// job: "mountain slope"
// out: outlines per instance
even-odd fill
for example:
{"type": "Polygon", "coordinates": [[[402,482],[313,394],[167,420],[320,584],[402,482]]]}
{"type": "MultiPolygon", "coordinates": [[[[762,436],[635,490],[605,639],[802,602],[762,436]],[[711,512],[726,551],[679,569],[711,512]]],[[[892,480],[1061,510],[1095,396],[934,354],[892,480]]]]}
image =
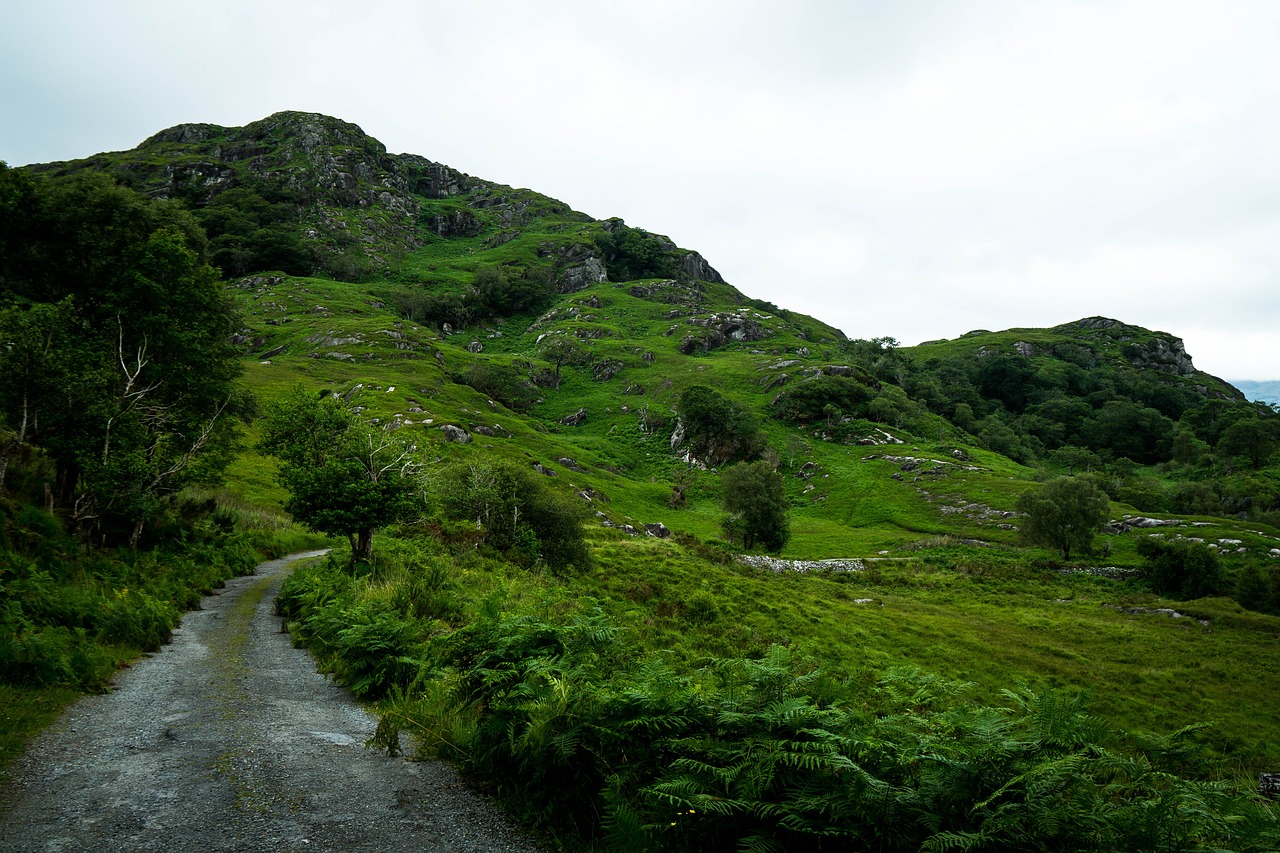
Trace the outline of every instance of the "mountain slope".
{"type": "MultiPolygon", "coordinates": [[[[393,155],[354,125],[320,115],[286,112],[238,129],[186,124],[156,134],[134,150],[32,168],[54,178],[100,169],[153,196],[174,198],[192,207],[211,233],[211,251],[226,271],[268,271],[230,278],[245,321],[234,339],[246,355],[249,384],[269,399],[296,383],[346,394],[361,385],[361,403],[390,427],[407,430],[443,460],[494,453],[536,466],[619,525],[659,522],[709,538],[719,537],[716,476],[690,465],[675,414],[680,394],[691,386],[709,386],[753,412],[786,477],[796,535],[787,551],[798,556],[835,557],[881,552],[940,535],[1013,543],[1012,501],[1031,484],[1032,472],[1005,457],[1032,464],[1064,444],[1083,444],[1106,457],[1126,455],[1144,462],[1168,458],[1175,419],[1212,402],[1200,440],[1211,440],[1217,410],[1242,400],[1235,388],[1196,370],[1175,337],[1096,317],[1048,330],[971,333],[956,340],[901,350],[888,341],[849,341],[833,327],[740,294],[697,253],[616,219],[596,221],[538,193],[493,184],[414,155],[393,155]],[[1122,415],[1149,426],[1143,444],[1119,441],[1134,432],[1122,415]]],[[[252,457],[239,468],[254,489],[266,487],[252,457]]]]}
{"type": "MultiPolygon", "coordinates": [[[[619,220],[593,220],[552,199],[465,176],[420,158],[389,154],[351,124],[287,112],[236,130],[199,125],[162,132],[137,149],[34,169],[56,181],[103,169],[146,192],[188,205],[204,224],[242,318],[232,339],[243,355],[244,382],[265,405],[293,390],[346,396],[380,426],[413,440],[434,479],[455,475],[451,464],[505,460],[542,473],[544,482],[597,513],[587,532],[594,564],[561,574],[504,557],[476,523],[432,513],[379,541],[377,567],[360,579],[339,565],[299,574],[297,595],[329,613],[323,620],[294,609],[295,626],[332,650],[344,642],[352,660],[328,659],[337,673],[371,665],[389,689],[431,641],[447,635],[463,645],[518,624],[537,635],[520,653],[551,667],[540,642],[562,636],[596,659],[595,637],[617,637],[617,661],[662,660],[682,673],[710,673],[709,660],[744,657],[752,667],[781,645],[802,650],[791,676],[841,689],[832,703],[858,709],[891,667],[918,667],[965,682],[997,704],[1010,686],[1093,692],[1099,717],[1141,732],[1170,731],[1211,716],[1223,724],[1211,747],[1252,771],[1275,765],[1275,616],[1262,614],[1278,601],[1280,472],[1266,464],[1254,470],[1229,448],[1232,428],[1273,416],[1194,368],[1175,337],[1096,317],[1049,329],[982,332],[908,349],[887,338],[850,341],[830,325],[742,295],[695,252],[619,220]],[[678,413],[692,394],[758,427],[763,454],[784,476],[793,535],[777,561],[738,561],[721,524],[719,446],[693,440],[678,413]],[[1018,541],[1016,499],[1054,473],[1085,472],[1111,497],[1109,525],[1097,551],[1073,566],[1018,541]],[[1223,570],[1215,597],[1173,604],[1144,585],[1137,545],[1154,537],[1216,554],[1223,570]],[[857,558],[864,571],[835,571],[808,558],[857,558]]],[[[248,450],[235,462],[230,489],[258,504],[281,501],[271,462],[248,450]]],[[[600,679],[580,673],[528,682],[595,698],[600,679]]],[[[473,677],[471,658],[440,686],[473,677]]]]}

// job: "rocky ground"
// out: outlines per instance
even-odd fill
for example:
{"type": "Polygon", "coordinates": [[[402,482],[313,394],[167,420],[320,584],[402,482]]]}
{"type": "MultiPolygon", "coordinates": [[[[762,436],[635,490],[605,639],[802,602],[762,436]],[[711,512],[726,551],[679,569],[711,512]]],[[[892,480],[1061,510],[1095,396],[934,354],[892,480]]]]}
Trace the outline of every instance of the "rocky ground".
{"type": "Polygon", "coordinates": [[[447,764],[404,762],[365,748],[376,722],[340,688],[318,674],[308,653],[292,648],[271,603],[290,565],[287,558],[262,564],[255,575],[237,579],[186,617],[172,644],[120,674],[110,694],[85,698],[31,745],[0,786],[0,851],[474,851],[530,851],[538,848],[509,825],[491,803],[463,786],[447,764]]]}

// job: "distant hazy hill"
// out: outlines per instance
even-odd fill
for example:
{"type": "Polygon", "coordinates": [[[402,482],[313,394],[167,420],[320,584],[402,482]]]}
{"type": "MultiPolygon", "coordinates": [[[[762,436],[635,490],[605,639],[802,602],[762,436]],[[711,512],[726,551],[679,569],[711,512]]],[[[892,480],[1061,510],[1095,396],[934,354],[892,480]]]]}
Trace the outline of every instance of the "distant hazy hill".
{"type": "Polygon", "coordinates": [[[1231,384],[1240,390],[1249,401],[1261,401],[1274,404],[1280,404],[1280,380],[1257,381],[1251,380],[1232,380],[1231,384]]]}

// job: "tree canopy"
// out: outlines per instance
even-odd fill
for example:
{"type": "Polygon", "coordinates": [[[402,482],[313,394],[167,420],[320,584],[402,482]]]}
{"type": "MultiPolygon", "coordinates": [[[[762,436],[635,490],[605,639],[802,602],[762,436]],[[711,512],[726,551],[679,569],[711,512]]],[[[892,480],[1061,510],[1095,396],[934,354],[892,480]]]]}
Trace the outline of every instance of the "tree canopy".
{"type": "Polygon", "coordinates": [[[507,462],[485,461],[453,466],[442,479],[444,512],[455,519],[471,522],[483,533],[487,544],[516,558],[518,562],[533,563],[540,560],[553,569],[587,568],[591,561],[582,530],[587,511],[580,503],[553,491],[533,472],[507,462]]]}
{"type": "Polygon", "coordinates": [[[727,513],[723,527],[731,541],[740,541],[748,551],[758,544],[771,552],[780,552],[791,536],[783,478],[766,460],[752,463],[742,462],[727,468],[722,472],[723,506],[727,513]]]}
{"type": "Polygon", "coordinates": [[[1060,477],[1049,481],[1037,489],[1022,494],[1017,500],[1016,509],[1025,516],[1020,527],[1021,536],[1029,541],[1059,550],[1064,560],[1070,560],[1073,550],[1086,550],[1091,547],[1095,533],[1106,522],[1109,504],[1106,496],[1090,479],[1082,477],[1060,477]]]}
{"type": "Polygon", "coordinates": [[[283,461],[278,478],[291,494],[285,507],[298,521],[319,532],[349,537],[353,560],[368,560],[372,558],[374,530],[410,517],[422,504],[416,447],[366,421],[351,404],[336,396],[316,397],[299,388],[267,411],[261,448],[283,461]]]}
{"type": "Polygon", "coordinates": [[[763,443],[756,417],[737,402],[704,385],[696,385],[686,388],[681,394],[675,407],[684,431],[684,437],[693,456],[710,465],[753,459],[762,451],[763,443]]]}
{"type": "Polygon", "coordinates": [[[204,261],[205,239],[199,225],[176,204],[150,200],[99,175],[85,174],[57,182],[33,178],[0,164],[0,351],[0,414],[14,433],[0,450],[0,472],[25,448],[38,447],[52,463],[47,501],[67,511],[79,530],[106,540],[125,538],[135,547],[146,523],[162,509],[168,497],[190,483],[215,478],[228,460],[235,429],[229,414],[240,406],[232,385],[240,367],[227,337],[237,328],[237,316],[224,294],[218,273],[204,261]]]}

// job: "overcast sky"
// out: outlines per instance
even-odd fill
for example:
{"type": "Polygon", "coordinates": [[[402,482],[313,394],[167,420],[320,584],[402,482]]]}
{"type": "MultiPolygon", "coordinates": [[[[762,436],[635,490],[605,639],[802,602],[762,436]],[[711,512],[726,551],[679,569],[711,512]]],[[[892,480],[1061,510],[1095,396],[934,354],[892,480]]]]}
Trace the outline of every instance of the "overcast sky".
{"type": "Polygon", "coordinates": [[[1280,2],[1106,2],[811,0],[400,2],[239,2],[10,0],[0,25],[0,158],[16,166],[131,148],[160,129],[187,121],[239,126],[285,109],[322,112],[356,123],[394,152],[419,154],[489,180],[536,189],[598,218],[617,216],[700,252],[743,292],[828,321],[852,337],[892,336],[905,345],[985,329],[1049,326],[1097,314],[1179,335],[1199,368],[1229,379],[1280,378],[1280,2]]]}

